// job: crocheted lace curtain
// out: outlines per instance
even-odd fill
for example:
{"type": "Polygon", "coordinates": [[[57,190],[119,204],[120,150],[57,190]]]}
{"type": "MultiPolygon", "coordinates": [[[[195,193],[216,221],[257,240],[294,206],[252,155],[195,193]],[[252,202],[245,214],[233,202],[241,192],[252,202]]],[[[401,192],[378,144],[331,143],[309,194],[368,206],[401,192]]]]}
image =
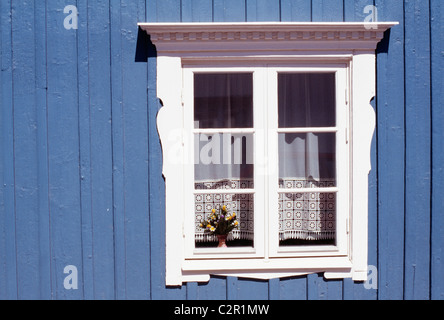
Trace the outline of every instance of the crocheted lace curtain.
{"type": "MultiPolygon", "coordinates": [[[[240,227],[231,233],[228,239],[243,239],[254,240],[254,194],[249,192],[241,193],[218,193],[214,190],[234,190],[254,188],[254,133],[207,133],[199,133],[195,139],[195,190],[211,190],[211,192],[195,194],[195,241],[215,241],[214,237],[205,232],[199,226],[201,220],[208,218],[213,208],[217,210],[225,204],[229,212],[236,212],[240,227]]],[[[195,75],[195,128],[253,128],[252,75],[247,73],[236,74],[205,74],[195,75]]],[[[285,189],[322,188],[335,186],[335,133],[282,133],[278,135],[279,151],[279,187],[281,192],[285,189]]],[[[279,128],[310,127],[335,127],[334,94],[334,74],[281,74],[279,78],[279,128]]],[[[308,240],[335,239],[336,203],[336,193],[314,192],[288,193],[280,192],[275,216],[279,221],[279,240],[293,239],[308,240]]]]}

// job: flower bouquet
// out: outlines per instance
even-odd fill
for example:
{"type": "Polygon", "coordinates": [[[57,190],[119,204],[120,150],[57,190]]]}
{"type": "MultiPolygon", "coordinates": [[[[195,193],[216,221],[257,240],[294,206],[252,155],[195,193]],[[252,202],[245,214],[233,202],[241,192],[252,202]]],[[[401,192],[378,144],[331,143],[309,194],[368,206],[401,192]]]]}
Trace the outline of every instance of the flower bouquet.
{"type": "Polygon", "coordinates": [[[203,220],[200,224],[200,227],[205,229],[205,231],[217,236],[219,243],[218,247],[227,247],[226,242],[227,237],[232,230],[238,227],[238,222],[236,219],[236,213],[229,214],[227,210],[225,205],[220,208],[217,214],[216,209],[212,209],[212,213],[207,220],[203,220]]]}

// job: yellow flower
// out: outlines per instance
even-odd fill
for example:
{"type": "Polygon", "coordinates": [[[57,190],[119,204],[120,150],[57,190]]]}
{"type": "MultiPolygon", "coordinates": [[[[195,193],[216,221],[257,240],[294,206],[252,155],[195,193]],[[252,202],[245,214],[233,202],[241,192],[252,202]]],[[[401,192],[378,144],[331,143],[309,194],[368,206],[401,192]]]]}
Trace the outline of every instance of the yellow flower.
{"type": "Polygon", "coordinates": [[[215,209],[212,209],[212,210],[213,215],[216,211],[215,209]]]}
{"type": "Polygon", "coordinates": [[[207,228],[211,228],[211,225],[209,224],[208,223],[207,228]]]}
{"type": "Polygon", "coordinates": [[[226,206],[225,205],[221,208],[225,211],[226,210],[226,206]]]}
{"type": "Polygon", "coordinates": [[[234,213],[233,211],[232,216],[235,217],[236,215],[235,211],[234,213]]]}
{"type": "Polygon", "coordinates": [[[216,230],[214,229],[216,228],[212,227],[211,226],[210,231],[214,232],[216,230]]]}
{"type": "Polygon", "coordinates": [[[234,224],[236,227],[238,225],[238,221],[235,221],[234,224]]]}

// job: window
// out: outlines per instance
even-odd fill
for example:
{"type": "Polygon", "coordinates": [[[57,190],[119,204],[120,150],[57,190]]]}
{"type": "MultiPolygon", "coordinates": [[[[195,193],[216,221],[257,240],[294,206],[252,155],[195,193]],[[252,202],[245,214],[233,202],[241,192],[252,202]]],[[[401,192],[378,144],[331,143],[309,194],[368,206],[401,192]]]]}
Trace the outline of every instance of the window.
{"type": "Polygon", "coordinates": [[[360,23],[317,24],[313,23],[167,24],[140,24],[150,35],[158,51],[158,96],[165,103],[158,116],[159,135],[162,142],[166,188],[166,285],[178,285],[187,281],[208,281],[210,274],[239,276],[266,279],[323,271],[327,278],[351,277],[355,280],[365,280],[367,273],[367,219],[368,173],[370,169],[370,145],[374,129],[374,113],[369,103],[374,96],[375,78],[375,46],[391,23],[379,24],[370,30],[360,23]],[[214,236],[204,233],[199,223],[224,204],[229,212],[235,212],[240,226],[229,235],[228,248],[217,248],[214,236]]]}

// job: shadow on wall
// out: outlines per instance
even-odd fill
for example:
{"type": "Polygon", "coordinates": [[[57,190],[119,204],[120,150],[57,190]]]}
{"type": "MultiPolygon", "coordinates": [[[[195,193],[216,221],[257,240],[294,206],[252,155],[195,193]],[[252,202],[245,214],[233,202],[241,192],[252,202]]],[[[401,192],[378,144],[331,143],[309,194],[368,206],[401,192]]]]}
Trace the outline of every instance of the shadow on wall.
{"type": "MultiPolygon", "coordinates": [[[[139,27],[138,31],[138,35],[136,49],[135,58],[135,62],[147,62],[148,58],[157,57],[157,52],[155,47],[151,40],[149,35],[139,27]]],[[[388,53],[390,40],[391,29],[388,29],[384,34],[383,39],[378,43],[376,51],[378,53],[388,53]]]]}
{"type": "Polygon", "coordinates": [[[391,29],[387,29],[389,30],[385,31],[383,39],[378,43],[376,51],[377,54],[382,53],[388,53],[389,49],[390,39],[391,29]]]}
{"type": "Polygon", "coordinates": [[[138,31],[138,35],[136,47],[135,58],[135,62],[147,62],[148,58],[153,58],[157,57],[157,52],[155,47],[153,43],[152,43],[149,35],[139,27],[138,31]]]}

